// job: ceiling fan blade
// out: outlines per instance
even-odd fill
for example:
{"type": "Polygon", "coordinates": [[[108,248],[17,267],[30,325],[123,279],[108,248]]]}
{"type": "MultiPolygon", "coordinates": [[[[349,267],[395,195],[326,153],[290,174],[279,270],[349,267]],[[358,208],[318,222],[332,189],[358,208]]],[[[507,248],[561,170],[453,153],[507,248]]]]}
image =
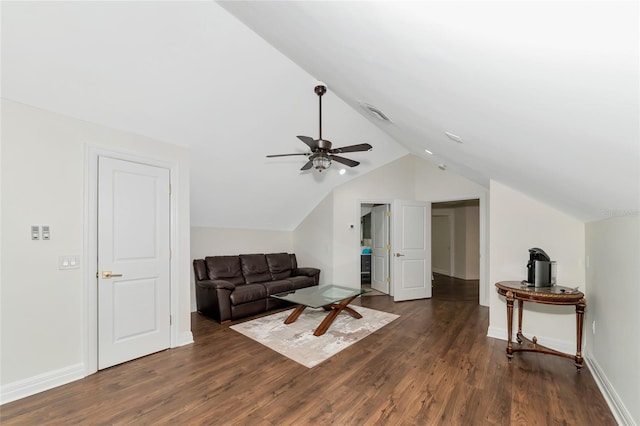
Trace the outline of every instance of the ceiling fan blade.
{"type": "Polygon", "coordinates": [[[352,167],[354,167],[360,164],[358,161],[356,161],[342,157],[334,155],[330,155],[331,160],[334,160],[345,165],[352,167]]]}
{"type": "Polygon", "coordinates": [[[311,169],[313,165],[313,161],[311,160],[310,160],[299,170],[307,170],[311,169]]]}
{"type": "Polygon", "coordinates": [[[332,154],[335,153],[342,153],[353,152],[368,151],[372,149],[371,145],[367,143],[362,143],[364,144],[360,144],[342,147],[329,150],[328,152],[332,154]]]}
{"type": "Polygon", "coordinates": [[[297,136],[298,140],[299,139],[307,145],[312,150],[310,151],[315,151],[318,147],[318,141],[313,139],[313,138],[306,136],[297,136]]]}
{"type": "Polygon", "coordinates": [[[307,156],[311,154],[309,153],[292,153],[288,154],[284,154],[268,155],[265,157],[270,158],[276,157],[291,156],[297,156],[302,155],[307,156]]]}

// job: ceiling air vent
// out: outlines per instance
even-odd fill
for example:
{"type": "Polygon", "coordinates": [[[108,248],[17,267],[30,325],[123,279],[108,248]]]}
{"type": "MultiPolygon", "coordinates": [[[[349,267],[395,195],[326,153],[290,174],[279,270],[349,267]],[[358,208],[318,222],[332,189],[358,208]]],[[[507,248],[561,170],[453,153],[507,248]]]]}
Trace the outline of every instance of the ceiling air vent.
{"type": "Polygon", "coordinates": [[[370,113],[372,115],[378,119],[383,120],[381,121],[391,122],[391,120],[379,109],[371,105],[364,103],[360,102],[360,106],[370,113]]]}

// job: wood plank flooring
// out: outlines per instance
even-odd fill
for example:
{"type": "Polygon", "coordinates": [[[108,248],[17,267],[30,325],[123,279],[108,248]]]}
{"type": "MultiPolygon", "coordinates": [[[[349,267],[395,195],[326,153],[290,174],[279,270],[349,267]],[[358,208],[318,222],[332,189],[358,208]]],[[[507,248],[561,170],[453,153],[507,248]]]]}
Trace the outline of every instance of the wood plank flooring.
{"type": "Polygon", "coordinates": [[[353,304],[399,314],[400,318],[318,366],[308,369],[230,329],[197,314],[191,318],[195,344],[165,351],[101,371],[84,379],[0,407],[0,422],[4,425],[111,424],[304,425],[535,425],[614,425],[615,421],[587,368],[578,373],[570,360],[540,354],[518,353],[510,364],[505,355],[506,342],[486,337],[489,310],[477,304],[477,283],[439,277],[435,279],[433,299],[395,303],[387,296],[365,297],[353,304]]]}

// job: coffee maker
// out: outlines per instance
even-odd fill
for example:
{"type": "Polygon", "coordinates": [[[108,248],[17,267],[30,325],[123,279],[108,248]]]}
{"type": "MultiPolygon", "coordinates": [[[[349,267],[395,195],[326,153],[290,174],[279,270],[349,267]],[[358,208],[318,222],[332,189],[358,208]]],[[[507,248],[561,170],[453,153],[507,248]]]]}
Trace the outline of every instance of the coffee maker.
{"type": "Polygon", "coordinates": [[[531,287],[549,287],[555,285],[556,277],[556,262],[551,261],[549,256],[541,248],[531,248],[529,250],[530,258],[527,264],[527,285],[531,287]]]}

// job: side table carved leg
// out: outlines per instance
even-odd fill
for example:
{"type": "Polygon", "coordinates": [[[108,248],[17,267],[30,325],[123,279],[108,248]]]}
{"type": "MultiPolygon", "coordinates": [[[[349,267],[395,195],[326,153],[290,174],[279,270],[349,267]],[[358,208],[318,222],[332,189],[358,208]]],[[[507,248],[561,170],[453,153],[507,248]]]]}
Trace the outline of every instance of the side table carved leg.
{"type": "Polygon", "coordinates": [[[506,351],[509,362],[513,357],[512,337],[513,319],[513,313],[514,295],[511,291],[507,291],[505,295],[506,296],[507,312],[507,330],[508,334],[507,339],[507,347],[506,351]]]}
{"type": "Polygon", "coordinates": [[[579,372],[583,365],[583,359],[581,350],[582,344],[582,338],[584,317],[584,313],[586,305],[586,301],[583,297],[576,306],[576,318],[577,350],[575,358],[575,365],[579,372]]]}
{"type": "Polygon", "coordinates": [[[524,302],[522,300],[518,300],[518,332],[516,338],[518,343],[522,345],[523,341],[521,337],[522,335],[522,326],[523,310],[523,306],[524,302]]]}

